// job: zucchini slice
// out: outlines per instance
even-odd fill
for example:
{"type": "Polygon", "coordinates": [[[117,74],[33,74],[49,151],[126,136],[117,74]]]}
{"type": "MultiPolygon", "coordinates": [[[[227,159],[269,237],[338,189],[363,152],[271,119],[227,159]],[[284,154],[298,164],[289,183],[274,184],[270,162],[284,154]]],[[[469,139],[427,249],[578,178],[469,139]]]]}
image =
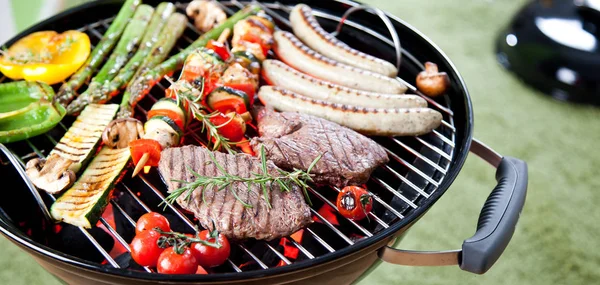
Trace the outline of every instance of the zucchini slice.
{"type": "Polygon", "coordinates": [[[162,129],[167,130],[171,130],[175,132],[180,138],[183,136],[183,132],[175,122],[170,118],[166,116],[162,116],[158,115],[160,116],[155,116],[150,119],[145,123],[144,128],[146,133],[150,133],[154,131],[162,129]]]}
{"type": "Polygon", "coordinates": [[[178,105],[177,100],[176,100],[172,98],[162,98],[156,102],[152,107],[151,110],[156,110],[163,109],[170,110],[175,112],[183,119],[184,123],[184,125],[187,125],[188,117],[188,115],[184,108],[180,105],[178,105]]]}
{"type": "Polygon", "coordinates": [[[219,86],[212,91],[207,97],[207,103],[208,107],[214,110],[214,104],[220,101],[230,99],[236,99],[242,101],[245,106],[246,106],[246,110],[251,110],[250,101],[248,96],[244,91],[238,90],[225,86],[219,86]]]}
{"type": "Polygon", "coordinates": [[[69,224],[86,228],[90,228],[95,225],[101,216],[110,199],[110,193],[130,158],[129,148],[115,149],[103,147],[99,153],[94,158],[78,180],[62,195],[55,201],[51,207],[50,212],[53,218],[58,221],[62,221],[69,224]]]}

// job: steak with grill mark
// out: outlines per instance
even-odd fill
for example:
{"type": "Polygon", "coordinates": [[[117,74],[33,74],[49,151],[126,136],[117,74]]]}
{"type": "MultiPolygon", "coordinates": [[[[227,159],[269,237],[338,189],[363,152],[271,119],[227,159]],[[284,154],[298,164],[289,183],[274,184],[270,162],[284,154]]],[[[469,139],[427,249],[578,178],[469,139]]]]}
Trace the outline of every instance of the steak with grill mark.
{"type": "MultiPolygon", "coordinates": [[[[228,237],[234,239],[245,239],[250,238],[270,240],[291,234],[312,222],[310,210],[304,199],[302,190],[298,187],[292,187],[291,191],[285,192],[280,189],[278,184],[267,184],[270,207],[263,196],[262,189],[257,185],[252,185],[248,190],[248,185],[240,182],[232,183],[230,188],[219,190],[215,187],[206,189],[198,188],[193,191],[189,200],[185,200],[185,194],[177,199],[178,204],[183,208],[194,213],[204,228],[213,228],[213,221],[217,230],[228,237]],[[242,201],[252,206],[247,208],[234,195],[233,190],[242,201]]],[[[223,175],[209,157],[210,151],[205,148],[196,146],[184,146],[177,148],[169,148],[162,151],[158,169],[170,192],[182,187],[182,183],[173,180],[193,181],[197,178],[188,170],[188,166],[201,175],[213,177],[223,175]]],[[[213,152],[215,159],[229,174],[244,177],[251,177],[253,173],[262,173],[260,159],[244,154],[233,155],[217,152],[213,152]]],[[[279,175],[277,166],[268,160],[268,172],[273,175],[279,175]]]]}
{"type": "Polygon", "coordinates": [[[307,170],[312,161],[321,155],[322,157],[311,171],[314,175],[313,180],[317,183],[334,185],[340,187],[365,183],[376,168],[387,163],[389,159],[384,148],[372,140],[350,129],[329,121],[309,115],[291,112],[278,112],[265,108],[255,110],[260,137],[253,138],[251,142],[254,151],[258,153],[264,145],[266,157],[280,167],[287,170],[298,169],[307,170]]]}

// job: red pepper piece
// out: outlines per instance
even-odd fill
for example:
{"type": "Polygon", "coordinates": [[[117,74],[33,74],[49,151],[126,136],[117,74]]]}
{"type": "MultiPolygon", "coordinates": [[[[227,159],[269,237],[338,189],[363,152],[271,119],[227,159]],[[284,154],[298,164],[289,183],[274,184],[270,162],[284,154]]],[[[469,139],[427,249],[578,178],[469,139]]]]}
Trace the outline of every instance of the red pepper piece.
{"type": "Polygon", "coordinates": [[[150,139],[140,139],[132,141],[129,144],[132,160],[136,166],[143,155],[147,153],[149,156],[149,158],[145,164],[145,166],[151,166],[155,167],[158,166],[162,149],[160,145],[157,141],[150,139]]]}

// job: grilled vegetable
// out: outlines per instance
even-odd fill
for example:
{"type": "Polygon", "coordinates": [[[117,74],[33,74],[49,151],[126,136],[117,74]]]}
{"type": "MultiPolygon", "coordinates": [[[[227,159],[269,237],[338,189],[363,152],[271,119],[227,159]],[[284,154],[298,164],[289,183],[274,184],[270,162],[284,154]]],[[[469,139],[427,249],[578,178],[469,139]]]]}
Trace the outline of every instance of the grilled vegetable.
{"type": "Polygon", "coordinates": [[[189,118],[189,115],[186,108],[183,107],[181,103],[178,103],[176,99],[170,98],[161,98],[152,106],[151,110],[156,110],[163,109],[170,110],[176,113],[182,118],[183,118],[184,123],[184,127],[188,122],[189,118]]]}
{"type": "Polygon", "coordinates": [[[425,70],[419,73],[416,79],[416,84],[418,89],[426,95],[432,97],[443,95],[446,91],[450,84],[448,76],[446,72],[439,72],[438,67],[435,63],[429,62],[425,62],[425,70]]]}
{"type": "Polygon", "coordinates": [[[254,5],[252,5],[239,11],[217,27],[204,34],[185,49],[154,68],[137,77],[128,89],[128,103],[121,105],[121,110],[118,116],[131,116],[133,106],[147,94],[150,90],[163,76],[181,68],[188,55],[198,48],[205,46],[210,39],[216,39],[226,29],[231,29],[235,23],[257,12],[260,8],[254,5]]]}
{"type": "Polygon", "coordinates": [[[118,116],[120,118],[131,117],[132,106],[130,102],[132,89],[131,90],[132,83],[139,79],[146,72],[164,60],[175,45],[178,39],[183,33],[186,27],[187,19],[185,16],[179,13],[173,13],[168,19],[166,24],[161,33],[159,38],[152,48],[148,55],[144,58],[140,67],[131,78],[131,80],[122,98],[120,110],[118,116]]]}
{"type": "MultiPolygon", "coordinates": [[[[181,138],[183,135],[182,129],[178,127],[174,120],[166,116],[155,116],[147,121],[144,127],[146,133],[145,137],[148,138],[153,135],[151,133],[155,131],[166,130],[174,132],[178,137],[177,139],[181,138]]],[[[162,147],[169,147],[173,144],[164,144],[166,145],[161,144],[162,147]]]]}
{"type": "Polygon", "coordinates": [[[105,145],[112,148],[124,148],[128,147],[129,143],[134,140],[143,137],[144,131],[143,124],[139,120],[132,118],[122,118],[111,121],[102,134],[102,140],[105,145]]]}
{"type": "Polygon", "coordinates": [[[96,70],[108,55],[125,29],[125,27],[134,13],[136,9],[140,4],[142,0],[127,0],[123,5],[112,24],[110,26],[100,41],[96,46],[87,60],[71,78],[70,80],[62,85],[57,96],[57,100],[65,107],[75,96],[77,91],[89,78],[96,70]]]}
{"type": "MultiPolygon", "coordinates": [[[[157,8],[149,22],[143,37],[139,48],[131,59],[127,63],[124,67],[119,70],[114,70],[111,72],[120,72],[108,83],[102,81],[94,82],[94,79],[88,90],[71,102],[68,108],[70,113],[76,113],[81,111],[87,104],[94,103],[102,103],[107,101],[117,94],[122,87],[126,86],[152,49],[158,38],[168,18],[175,11],[175,7],[172,3],[162,2],[157,8]]],[[[127,36],[127,31],[132,24],[130,23],[116,49],[118,50],[120,44],[127,36]]],[[[143,9],[148,10],[144,4],[138,8],[138,12],[143,9]]],[[[162,32],[168,33],[168,28],[162,32]]]]}
{"type": "Polygon", "coordinates": [[[401,81],[379,74],[364,70],[335,61],[320,54],[309,48],[291,33],[282,31],[275,31],[274,36],[276,43],[274,50],[279,59],[298,70],[320,79],[351,88],[361,90],[381,93],[402,94],[408,89],[401,81]]]}
{"type": "Polygon", "coordinates": [[[230,57],[231,55],[226,44],[223,43],[215,40],[209,40],[208,44],[205,47],[214,51],[220,56],[222,60],[227,61],[230,57]]]}
{"type": "Polygon", "coordinates": [[[441,124],[442,116],[439,112],[428,108],[397,108],[393,109],[375,108],[368,108],[334,103],[310,98],[273,86],[264,86],[260,88],[258,96],[263,104],[269,105],[278,110],[283,111],[303,113],[323,118],[341,125],[355,130],[364,134],[372,135],[391,136],[410,136],[421,135],[430,132],[441,124]]]}
{"type": "Polygon", "coordinates": [[[244,135],[246,131],[246,124],[244,119],[239,115],[232,112],[227,114],[219,113],[214,115],[210,117],[210,121],[216,126],[219,133],[230,141],[235,142],[241,141],[245,138],[244,135]]]}
{"type": "Polygon", "coordinates": [[[208,107],[214,110],[218,111],[222,113],[227,113],[233,111],[239,114],[247,112],[250,108],[250,100],[245,92],[239,89],[225,86],[221,86],[216,88],[208,95],[206,100],[208,107]]]}
{"type": "Polygon", "coordinates": [[[294,34],[310,47],[316,51],[332,59],[342,63],[390,77],[396,77],[398,70],[393,64],[351,48],[331,35],[323,29],[313,15],[310,7],[304,4],[298,4],[292,10],[290,14],[290,20],[294,34]]]}
{"type": "Polygon", "coordinates": [[[103,147],[73,186],[57,199],[51,207],[50,212],[53,218],[58,221],[62,221],[72,225],[90,228],[95,225],[102,214],[110,199],[110,193],[124,168],[129,160],[130,156],[128,148],[120,149],[112,149],[107,147],[103,147]]]}
{"type": "Polygon", "coordinates": [[[72,30],[59,34],[54,31],[45,31],[33,33],[21,39],[14,44],[7,50],[3,52],[0,61],[0,71],[5,75],[13,80],[24,79],[28,81],[40,81],[49,84],[55,84],[61,82],[76,71],[86,60],[90,53],[90,41],[88,36],[84,33],[72,30]]]}
{"type": "Polygon", "coordinates": [[[9,143],[29,138],[43,133],[48,131],[58,124],[65,114],[65,109],[60,105],[53,102],[54,92],[51,87],[44,83],[20,81],[0,84],[0,143],[9,143]]]}
{"type": "Polygon", "coordinates": [[[339,193],[337,197],[336,205],[338,210],[341,215],[347,218],[352,220],[357,221],[364,219],[372,209],[373,203],[373,199],[371,195],[364,189],[360,187],[354,186],[346,186],[339,193]]]}
{"type": "Polygon", "coordinates": [[[132,19],[127,26],[115,49],[103,67],[91,81],[86,91],[70,103],[67,107],[67,113],[71,115],[79,112],[88,104],[97,100],[94,98],[101,98],[106,91],[109,91],[110,82],[117,74],[126,63],[130,55],[138,46],[154,10],[151,6],[143,4],[138,7],[132,19]]]}
{"type": "Polygon", "coordinates": [[[34,159],[27,162],[26,169],[27,174],[35,186],[52,194],[60,192],[74,182],[75,175],[87,162],[95,153],[98,144],[104,130],[114,117],[119,106],[115,104],[104,105],[90,104],[84,110],[50,153],[46,160],[34,159]]]}
{"type": "Polygon", "coordinates": [[[133,163],[137,166],[143,156],[147,156],[146,161],[142,166],[157,166],[160,159],[160,153],[162,149],[161,145],[156,140],[150,139],[137,139],[139,140],[132,141],[129,145],[133,163]]]}
{"type": "Polygon", "coordinates": [[[227,18],[226,14],[220,6],[212,1],[204,0],[195,0],[188,4],[186,10],[186,14],[194,20],[194,26],[199,30],[203,32],[207,32],[217,26],[223,23],[227,18]]]}

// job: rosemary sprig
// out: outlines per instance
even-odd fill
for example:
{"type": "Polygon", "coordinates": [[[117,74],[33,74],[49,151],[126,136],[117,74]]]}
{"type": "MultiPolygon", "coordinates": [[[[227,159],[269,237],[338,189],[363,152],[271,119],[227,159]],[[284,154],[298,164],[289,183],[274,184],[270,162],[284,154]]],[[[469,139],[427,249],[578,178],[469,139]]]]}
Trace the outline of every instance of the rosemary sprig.
{"type": "Polygon", "coordinates": [[[201,105],[202,97],[204,93],[204,86],[205,80],[203,76],[199,81],[200,89],[195,88],[188,81],[180,81],[174,82],[172,78],[165,76],[166,79],[173,85],[173,89],[175,92],[178,104],[184,101],[187,106],[188,104],[194,118],[202,122],[202,132],[207,131],[208,137],[209,137],[208,144],[214,152],[222,148],[230,154],[238,153],[232,147],[240,142],[233,142],[221,135],[218,131],[218,129],[228,124],[233,118],[233,117],[228,121],[220,125],[213,124],[210,119],[215,116],[219,115],[218,111],[208,113],[208,111],[205,107],[201,105]]]}
{"type": "Polygon", "coordinates": [[[183,186],[175,190],[166,198],[166,202],[172,204],[180,197],[184,195],[186,201],[190,201],[193,191],[198,188],[201,188],[204,203],[204,189],[217,188],[218,191],[228,188],[239,202],[243,203],[244,207],[251,208],[252,206],[240,199],[237,195],[235,188],[235,184],[244,184],[249,191],[254,184],[258,185],[263,193],[263,196],[269,208],[271,208],[268,191],[270,191],[272,186],[276,184],[279,185],[281,191],[289,192],[295,186],[300,187],[303,191],[307,202],[311,204],[307,189],[309,186],[307,183],[312,180],[310,173],[312,169],[320,159],[321,154],[314,160],[306,171],[296,169],[290,172],[278,169],[279,175],[273,175],[268,172],[267,161],[263,145],[260,150],[261,166],[261,173],[252,173],[251,177],[242,177],[228,173],[216,160],[213,153],[209,152],[208,154],[212,162],[221,174],[220,176],[203,176],[187,166],[186,167],[197,179],[190,182],[183,180],[173,180],[171,181],[182,183],[183,186]]]}

